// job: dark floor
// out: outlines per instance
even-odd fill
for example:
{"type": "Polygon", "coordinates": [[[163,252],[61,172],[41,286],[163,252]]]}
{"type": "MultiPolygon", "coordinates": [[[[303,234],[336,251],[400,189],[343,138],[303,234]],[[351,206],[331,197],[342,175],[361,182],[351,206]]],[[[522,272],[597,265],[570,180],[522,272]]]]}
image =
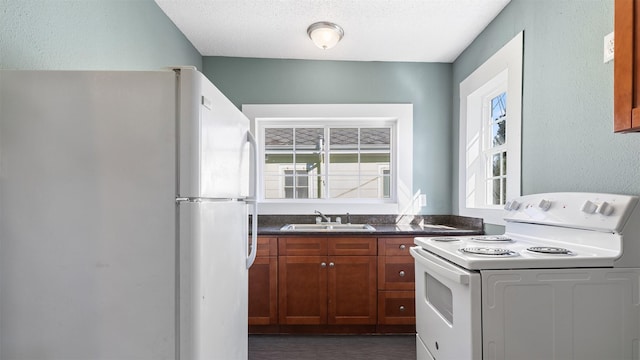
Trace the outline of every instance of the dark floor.
{"type": "Polygon", "coordinates": [[[249,335],[249,360],[390,360],[416,360],[415,335],[369,335],[365,336],[347,335],[318,335],[312,336],[290,335],[249,335]]]}

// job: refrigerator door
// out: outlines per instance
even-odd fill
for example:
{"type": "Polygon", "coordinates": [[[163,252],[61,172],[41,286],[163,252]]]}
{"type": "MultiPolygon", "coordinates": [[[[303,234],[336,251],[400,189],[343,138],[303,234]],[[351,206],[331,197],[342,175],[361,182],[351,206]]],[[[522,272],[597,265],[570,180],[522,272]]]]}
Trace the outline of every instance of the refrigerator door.
{"type": "Polygon", "coordinates": [[[180,224],[180,332],[180,358],[192,360],[246,360],[248,356],[248,273],[245,260],[247,252],[247,204],[239,201],[218,202],[202,200],[191,202],[179,202],[180,224]]]}
{"type": "Polygon", "coordinates": [[[179,197],[196,198],[224,198],[235,199],[249,196],[249,148],[246,134],[249,129],[249,119],[215,87],[204,75],[192,68],[176,69],[179,76],[179,116],[180,148],[179,156],[180,172],[179,197]]]}
{"type": "Polygon", "coordinates": [[[176,229],[175,200],[175,73],[169,72],[0,71],[0,359],[93,359],[175,359],[175,253],[176,229]]]}

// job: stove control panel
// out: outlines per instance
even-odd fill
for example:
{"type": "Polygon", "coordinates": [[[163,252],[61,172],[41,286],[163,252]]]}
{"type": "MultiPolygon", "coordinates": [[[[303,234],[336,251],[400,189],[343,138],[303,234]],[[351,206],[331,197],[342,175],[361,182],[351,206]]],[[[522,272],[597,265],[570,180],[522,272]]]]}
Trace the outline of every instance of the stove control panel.
{"type": "Polygon", "coordinates": [[[638,196],[595,193],[545,193],[522,196],[512,199],[505,205],[505,221],[510,222],[521,222],[579,228],[610,232],[620,232],[625,223],[638,204],[638,196]]]}

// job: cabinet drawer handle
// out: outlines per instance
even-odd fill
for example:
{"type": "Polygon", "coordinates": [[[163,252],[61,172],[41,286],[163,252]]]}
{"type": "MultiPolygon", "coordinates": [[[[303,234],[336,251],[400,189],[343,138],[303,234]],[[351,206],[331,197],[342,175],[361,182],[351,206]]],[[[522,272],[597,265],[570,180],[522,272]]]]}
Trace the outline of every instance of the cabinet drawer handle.
{"type": "Polygon", "coordinates": [[[406,245],[405,244],[401,244],[399,247],[399,249],[403,250],[406,249],[406,245]]]}
{"type": "Polygon", "coordinates": [[[332,262],[330,262],[329,265],[329,267],[333,268],[334,266],[335,268],[335,264],[332,262]]]}
{"type": "Polygon", "coordinates": [[[400,307],[399,305],[399,310],[402,312],[406,311],[405,310],[405,306],[401,305],[400,307]]]}
{"type": "Polygon", "coordinates": [[[320,264],[322,268],[326,268],[327,265],[326,262],[323,262],[320,264]]]}
{"type": "Polygon", "coordinates": [[[405,275],[405,271],[400,271],[399,274],[400,277],[404,277],[405,275]]]}

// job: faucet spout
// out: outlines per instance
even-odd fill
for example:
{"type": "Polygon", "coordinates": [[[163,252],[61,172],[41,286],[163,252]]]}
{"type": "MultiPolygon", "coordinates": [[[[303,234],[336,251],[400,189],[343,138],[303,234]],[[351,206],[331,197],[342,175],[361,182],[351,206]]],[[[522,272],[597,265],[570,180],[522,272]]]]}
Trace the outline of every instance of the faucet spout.
{"type": "Polygon", "coordinates": [[[331,219],[328,217],[324,215],[324,214],[317,210],[315,210],[314,213],[320,215],[325,221],[330,222],[331,222],[331,219]]]}

